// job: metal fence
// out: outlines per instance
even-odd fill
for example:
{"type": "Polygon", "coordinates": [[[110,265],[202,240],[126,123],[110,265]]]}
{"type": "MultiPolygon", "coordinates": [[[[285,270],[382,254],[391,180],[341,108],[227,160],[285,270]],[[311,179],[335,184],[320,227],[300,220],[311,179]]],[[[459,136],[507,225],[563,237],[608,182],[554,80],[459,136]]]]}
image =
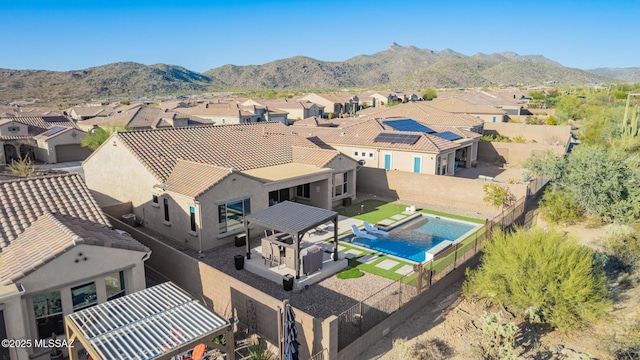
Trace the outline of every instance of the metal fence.
{"type": "MultiPolygon", "coordinates": [[[[497,232],[507,230],[516,224],[525,226],[531,224],[535,218],[526,213],[527,197],[522,197],[491,220],[487,220],[483,226],[463,240],[455,245],[437,254],[432,261],[425,264],[415,264],[413,273],[405,276],[347,310],[338,316],[338,347],[339,351],[354,341],[401,307],[405,303],[409,301],[419,293],[429,288],[435,283],[479,253],[482,249],[487,239],[497,232]]],[[[538,182],[534,187],[538,192],[546,183],[538,182]]]]}
{"type": "Polygon", "coordinates": [[[310,360],[329,360],[328,354],[328,350],[326,348],[321,351],[313,355],[308,359],[310,360]]]}
{"type": "Polygon", "coordinates": [[[338,349],[339,351],[375,326],[398,309],[416,295],[416,288],[410,284],[406,276],[405,276],[362,301],[342,313],[338,317],[338,349]]]}

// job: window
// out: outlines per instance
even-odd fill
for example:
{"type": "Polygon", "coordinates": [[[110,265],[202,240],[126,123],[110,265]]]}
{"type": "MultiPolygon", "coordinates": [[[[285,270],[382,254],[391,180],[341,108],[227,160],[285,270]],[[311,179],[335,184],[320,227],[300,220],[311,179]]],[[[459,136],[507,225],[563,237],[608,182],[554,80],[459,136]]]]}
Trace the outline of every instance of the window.
{"type": "Polygon", "coordinates": [[[71,292],[74,312],[97,304],[97,299],[96,286],[94,282],[93,282],[71,288],[71,292]]]}
{"type": "Polygon", "coordinates": [[[121,272],[111,274],[105,277],[105,282],[106,288],[107,300],[112,300],[124,296],[126,291],[125,290],[124,271],[119,271],[121,272]]]}
{"type": "Polygon", "coordinates": [[[195,208],[194,206],[190,206],[190,221],[191,231],[195,232],[196,230],[195,210],[195,208]]]}
{"type": "Polygon", "coordinates": [[[373,154],[371,151],[369,154],[370,159],[371,158],[373,158],[373,154]]]}
{"type": "Polygon", "coordinates": [[[281,202],[282,202],[290,200],[291,195],[290,192],[290,188],[285,188],[283,189],[277,190],[269,192],[268,196],[269,200],[269,206],[272,206],[281,202]]]}
{"type": "Polygon", "coordinates": [[[225,203],[227,204],[220,204],[218,207],[219,233],[221,234],[238,230],[243,229],[244,225],[244,216],[250,214],[250,199],[241,200],[225,203]]]}
{"type": "Polygon", "coordinates": [[[356,150],[354,153],[355,156],[358,156],[359,154],[358,150],[357,152],[356,150]]]}
{"type": "Polygon", "coordinates": [[[152,198],[152,202],[157,205],[158,205],[159,199],[158,201],[158,197],[157,195],[153,195],[152,198]]]}
{"type": "Polygon", "coordinates": [[[296,193],[297,197],[306,198],[310,198],[310,183],[306,183],[308,184],[298,185],[296,189],[296,193]]]}
{"type": "Polygon", "coordinates": [[[65,335],[64,322],[60,290],[49,293],[34,295],[32,299],[38,337],[43,339],[51,337],[52,333],[59,335],[65,335]]]}
{"type": "Polygon", "coordinates": [[[170,221],[169,212],[169,202],[168,198],[164,198],[163,200],[164,208],[164,218],[166,222],[168,222],[170,221]]]}
{"type": "Polygon", "coordinates": [[[8,126],[8,131],[11,132],[18,132],[20,131],[20,127],[18,126],[10,126],[9,128],[8,126]]]}
{"type": "Polygon", "coordinates": [[[348,193],[348,172],[344,173],[334,174],[334,184],[333,182],[334,190],[334,196],[340,196],[348,193]]]}

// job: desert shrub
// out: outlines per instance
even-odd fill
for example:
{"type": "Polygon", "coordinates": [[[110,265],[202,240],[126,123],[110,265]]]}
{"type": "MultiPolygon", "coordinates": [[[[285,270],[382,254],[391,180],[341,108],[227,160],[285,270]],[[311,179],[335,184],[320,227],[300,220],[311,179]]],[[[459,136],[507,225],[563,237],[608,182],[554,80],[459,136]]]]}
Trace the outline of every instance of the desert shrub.
{"type": "Polygon", "coordinates": [[[624,360],[635,360],[640,359],[640,321],[637,317],[626,324],[624,324],[617,327],[615,333],[609,335],[605,341],[609,351],[615,359],[624,360]]]}
{"type": "Polygon", "coordinates": [[[23,177],[31,177],[36,176],[36,169],[33,163],[30,158],[27,156],[21,158],[17,160],[12,161],[7,168],[12,175],[23,177]]]}
{"type": "Polygon", "coordinates": [[[485,312],[480,318],[482,325],[482,337],[481,341],[478,345],[482,359],[491,360],[512,360],[520,358],[514,354],[516,345],[515,339],[519,328],[512,322],[504,323],[500,313],[489,313],[485,312]]]}
{"type": "Polygon", "coordinates": [[[606,236],[603,241],[606,251],[617,259],[622,264],[624,271],[632,272],[637,269],[640,264],[640,239],[637,230],[632,227],[623,225],[609,225],[606,230],[606,236]]]}
{"type": "Polygon", "coordinates": [[[497,134],[488,134],[490,135],[485,135],[479,138],[479,141],[490,142],[511,142],[511,139],[505,136],[497,134]]]}
{"type": "Polygon", "coordinates": [[[557,125],[558,123],[555,117],[553,116],[549,116],[545,121],[546,125],[557,125]]]}
{"type": "Polygon", "coordinates": [[[520,135],[516,135],[512,140],[512,142],[517,143],[523,144],[527,142],[527,140],[522,136],[520,135]]]}
{"type": "Polygon", "coordinates": [[[470,271],[464,287],[465,297],[483,299],[492,304],[509,306],[523,312],[530,307],[538,308],[536,312],[542,322],[560,330],[566,330],[590,324],[605,315],[610,303],[603,263],[597,259],[595,250],[579,245],[576,241],[555,230],[547,232],[540,228],[533,228],[528,230],[518,229],[513,233],[496,235],[485,247],[481,266],[476,271],[470,271]]]}
{"type": "Polygon", "coordinates": [[[542,198],[539,203],[542,218],[553,223],[563,223],[570,224],[580,221],[583,211],[580,205],[577,204],[567,193],[549,188],[544,193],[542,198]]]}
{"type": "Polygon", "coordinates": [[[396,356],[396,358],[406,360],[442,360],[450,358],[452,354],[451,348],[444,342],[437,339],[425,340],[421,341],[419,340],[412,344],[407,339],[401,338],[393,341],[393,351],[396,356]]]}

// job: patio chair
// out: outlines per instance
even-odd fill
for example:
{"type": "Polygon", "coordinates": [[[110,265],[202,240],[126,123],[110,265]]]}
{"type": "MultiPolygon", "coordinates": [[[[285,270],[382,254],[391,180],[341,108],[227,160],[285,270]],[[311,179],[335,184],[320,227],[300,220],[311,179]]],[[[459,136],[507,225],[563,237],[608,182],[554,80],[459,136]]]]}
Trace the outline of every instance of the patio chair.
{"type": "Polygon", "coordinates": [[[371,225],[366,221],[364,221],[364,224],[365,230],[371,233],[380,235],[384,236],[388,236],[388,232],[380,229],[376,227],[371,225]]]}
{"type": "Polygon", "coordinates": [[[262,244],[261,248],[262,252],[262,256],[264,260],[264,264],[266,265],[267,261],[273,262],[273,251],[271,246],[271,242],[267,241],[269,240],[262,239],[262,244]]]}
{"type": "Polygon", "coordinates": [[[377,237],[359,229],[357,227],[355,224],[352,224],[352,231],[354,235],[358,237],[372,240],[377,239],[377,237]]]}

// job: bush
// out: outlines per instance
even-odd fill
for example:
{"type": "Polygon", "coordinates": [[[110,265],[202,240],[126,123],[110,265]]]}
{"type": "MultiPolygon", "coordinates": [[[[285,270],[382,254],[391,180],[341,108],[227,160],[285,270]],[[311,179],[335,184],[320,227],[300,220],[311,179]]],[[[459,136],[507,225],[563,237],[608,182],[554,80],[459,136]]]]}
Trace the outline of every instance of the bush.
{"type": "Polygon", "coordinates": [[[541,217],[550,222],[558,224],[559,223],[572,224],[577,222],[581,219],[583,212],[581,207],[566,193],[550,188],[548,188],[544,193],[539,205],[541,212],[541,217]]]}
{"type": "Polygon", "coordinates": [[[605,275],[602,263],[596,259],[595,250],[579,245],[575,241],[554,230],[547,232],[540,228],[534,228],[529,230],[519,229],[510,234],[497,234],[485,247],[481,266],[476,270],[470,272],[464,287],[465,297],[483,299],[492,304],[512,307],[523,313],[528,309],[535,309],[537,320],[561,330],[566,330],[590,324],[604,316],[609,307],[610,302],[605,275]]]}
{"type": "Polygon", "coordinates": [[[606,230],[606,238],[603,240],[606,251],[620,261],[624,270],[628,272],[632,272],[637,269],[640,264],[640,239],[637,231],[630,226],[618,225],[609,225],[606,230]]]}
{"type": "Polygon", "coordinates": [[[514,354],[515,348],[515,338],[519,328],[513,322],[505,323],[504,324],[500,313],[489,313],[485,312],[481,317],[482,329],[482,339],[479,345],[480,355],[483,359],[490,360],[501,360],[520,359],[514,354]]]}
{"type": "Polygon", "coordinates": [[[545,121],[546,125],[557,125],[558,123],[555,117],[553,116],[549,116],[545,121]]]}
{"type": "Polygon", "coordinates": [[[406,338],[401,338],[399,339],[395,339],[393,343],[393,352],[396,356],[396,358],[404,360],[442,360],[450,358],[452,354],[452,350],[447,344],[440,340],[436,339],[425,341],[418,341],[412,345],[406,338]]]}

